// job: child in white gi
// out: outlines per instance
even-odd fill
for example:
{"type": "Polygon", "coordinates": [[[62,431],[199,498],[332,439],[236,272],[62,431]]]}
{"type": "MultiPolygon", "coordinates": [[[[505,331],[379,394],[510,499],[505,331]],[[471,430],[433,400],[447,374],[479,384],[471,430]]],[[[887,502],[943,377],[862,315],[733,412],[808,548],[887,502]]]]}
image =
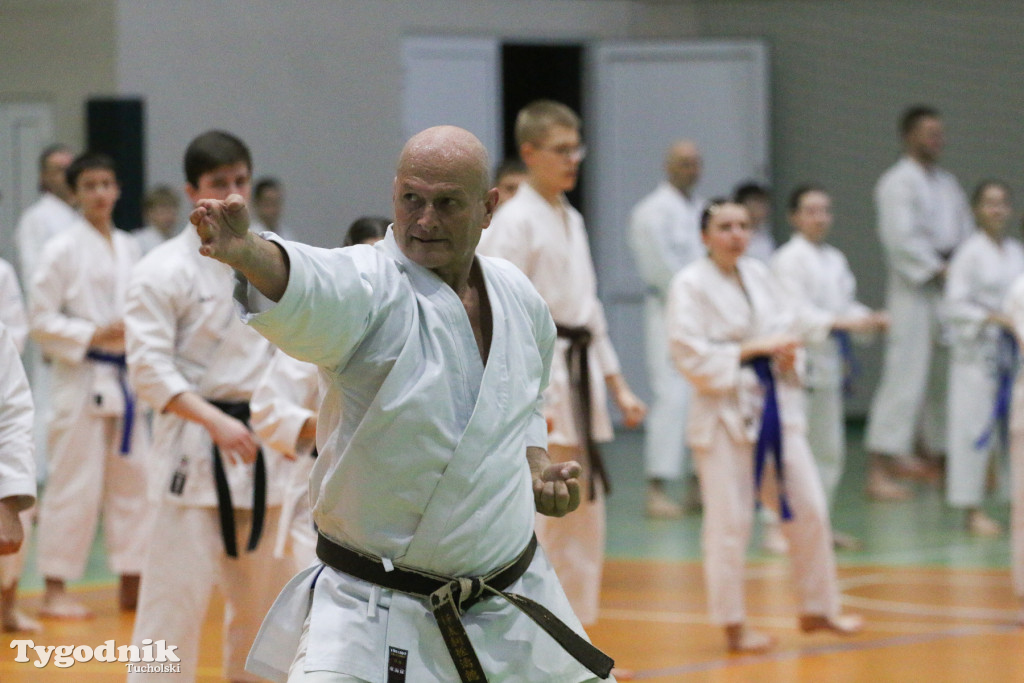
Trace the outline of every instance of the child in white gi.
{"type": "MultiPolygon", "coordinates": [[[[1014,591],[1018,599],[1018,621],[1024,627],[1024,372],[1019,372],[1019,366],[1012,392],[1010,423],[1010,466],[1012,483],[1011,488],[1011,520],[1012,574],[1014,591]]],[[[1012,325],[1018,345],[1024,337],[1024,276],[1020,276],[1013,284],[1007,296],[1004,310],[1012,325]]]]}
{"type": "Polygon", "coordinates": [[[87,618],[91,611],[65,592],[66,582],[82,576],[99,520],[102,514],[109,564],[121,577],[120,606],[127,611],[135,608],[147,534],[146,478],[149,437],[146,421],[136,418],[134,398],[127,384],[124,351],[124,296],[131,270],[139,257],[138,244],[127,234],[115,228],[111,218],[120,193],[113,161],[106,155],[87,153],[77,157],[67,169],[68,180],[83,218],[45,244],[29,290],[31,335],[52,362],[52,414],[48,416],[49,473],[39,509],[38,566],[47,583],[40,615],[57,618],[87,618]]]}
{"type": "Polygon", "coordinates": [[[705,575],[712,621],[723,626],[730,652],[760,652],[774,647],[774,638],[747,627],[743,586],[745,558],[757,497],[779,509],[789,545],[800,604],[800,627],[803,631],[828,630],[842,635],[859,631],[863,621],[856,615],[841,616],[834,554],[824,491],[806,440],[801,378],[801,338],[822,338],[828,327],[800,320],[765,264],[744,255],[750,236],[750,218],[743,205],[713,200],[702,215],[702,237],[709,255],[678,272],[670,287],[667,315],[670,348],[678,367],[694,385],[695,393],[688,419],[688,437],[697,465],[704,508],[703,539],[705,575]],[[758,490],[763,478],[766,489],[758,490]]]}
{"type": "MultiPolygon", "coordinates": [[[[875,312],[855,300],[856,283],[844,253],[825,242],[832,225],[831,199],[823,188],[813,185],[801,185],[791,193],[788,204],[788,218],[795,231],[791,239],[774,253],[771,262],[772,270],[785,291],[802,310],[801,315],[815,320],[830,329],[831,334],[819,342],[807,344],[806,369],[803,385],[805,392],[807,416],[807,439],[818,467],[830,508],[845,465],[845,431],[844,398],[852,362],[850,332],[861,333],[882,329],[889,323],[885,312],[875,312]]],[[[834,541],[839,548],[856,548],[860,543],[850,535],[833,531],[834,541]]]]}
{"type": "Polygon", "coordinates": [[[967,530],[974,535],[991,536],[1002,534],[1002,527],[982,509],[993,453],[1003,450],[1009,407],[1009,389],[1016,363],[1012,325],[1001,310],[1009,287],[1024,270],[1024,251],[1019,240],[1006,234],[1012,210],[1009,187],[1000,181],[985,181],[972,194],[972,206],[978,230],[955,250],[947,271],[944,298],[946,323],[952,337],[947,414],[947,501],[951,506],[965,511],[967,530]]]}

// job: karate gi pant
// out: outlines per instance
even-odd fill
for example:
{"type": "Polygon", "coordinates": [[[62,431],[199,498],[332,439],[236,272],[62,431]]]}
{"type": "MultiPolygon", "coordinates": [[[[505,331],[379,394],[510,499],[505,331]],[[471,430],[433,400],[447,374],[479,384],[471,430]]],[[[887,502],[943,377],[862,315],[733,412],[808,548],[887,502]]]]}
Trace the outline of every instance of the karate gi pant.
{"type": "MultiPolygon", "coordinates": [[[[711,620],[718,625],[741,624],[746,621],[744,586],[746,553],[750,538],[755,506],[753,445],[747,441],[735,441],[719,421],[709,447],[693,448],[704,509],[702,535],[705,579],[711,620]]],[[[823,488],[804,434],[793,432],[784,428],[783,447],[784,478],[793,520],[781,522],[781,528],[788,541],[801,615],[835,617],[839,612],[839,594],[829,518],[823,488]]],[[[775,471],[769,470],[761,496],[764,504],[776,507],[778,502],[777,488],[771,485],[775,471]]]]}
{"type": "Polygon", "coordinates": [[[1010,525],[1011,529],[1012,563],[1012,574],[1014,591],[1018,597],[1024,599],[1024,432],[1019,432],[1012,435],[1011,440],[1011,469],[1012,485],[1011,514],[1010,525]]]}
{"type": "Polygon", "coordinates": [[[197,674],[200,636],[212,591],[217,586],[225,599],[223,634],[223,677],[233,681],[262,681],[244,670],[245,661],[263,619],[279,592],[291,577],[291,561],[273,558],[273,544],[280,516],[279,507],[268,507],[261,541],[255,551],[246,553],[244,549],[251,525],[251,511],[235,509],[235,520],[240,556],[231,559],[224,552],[217,508],[184,506],[163,500],[159,506],[150,547],[147,555],[132,640],[138,646],[143,639],[165,640],[168,646],[176,645],[181,667],[180,673],[131,673],[127,683],[193,683],[197,674]]]}
{"type": "MultiPolygon", "coordinates": [[[[304,672],[304,661],[306,656],[309,625],[309,617],[303,625],[296,657],[290,668],[287,683],[370,683],[369,681],[345,674],[325,671],[318,671],[304,672]]],[[[606,679],[600,679],[596,677],[584,681],[581,683],[616,683],[615,676],[610,676],[606,679]]]]}
{"type": "Polygon", "coordinates": [[[22,573],[30,542],[34,508],[29,508],[18,514],[23,529],[24,539],[18,552],[8,555],[0,556],[0,589],[8,589],[16,585],[22,573]]]}
{"type": "Polygon", "coordinates": [[[119,453],[122,436],[122,418],[92,415],[85,405],[70,414],[55,414],[49,429],[49,470],[39,509],[38,538],[38,570],[43,576],[67,581],[80,578],[84,570],[101,515],[109,567],[116,573],[124,575],[140,575],[146,550],[151,541],[149,533],[153,512],[147,501],[147,461],[149,446],[148,428],[141,417],[135,421],[130,454],[126,456],[119,453]]]}
{"type": "Polygon", "coordinates": [[[600,592],[606,536],[606,520],[604,492],[599,483],[592,501],[586,483],[590,479],[586,453],[579,447],[549,445],[548,451],[552,464],[576,459],[584,468],[581,478],[581,504],[576,510],[561,518],[556,518],[537,514],[536,519],[536,535],[555,571],[575,614],[585,627],[598,621],[600,592]]]}
{"type": "Polygon", "coordinates": [[[979,507],[984,500],[990,462],[993,450],[1000,447],[1001,441],[998,428],[993,431],[986,446],[979,448],[975,444],[991,421],[996,391],[996,380],[989,365],[983,360],[971,362],[954,359],[950,368],[949,382],[947,474],[946,479],[947,501],[951,506],[961,508],[979,507]]]}
{"type": "Polygon", "coordinates": [[[844,400],[841,387],[814,387],[805,389],[805,399],[807,426],[806,438],[814,458],[824,491],[829,509],[834,501],[835,493],[844,470],[846,453],[845,438],[844,400]]]}
{"type": "Polygon", "coordinates": [[[645,346],[647,373],[653,396],[650,411],[646,419],[644,453],[645,472],[647,479],[658,479],[678,481],[691,472],[691,467],[688,461],[685,434],[688,409],[692,390],[689,383],[677,370],[670,356],[668,345],[668,336],[664,320],[664,303],[658,297],[648,296],[645,302],[646,341],[645,346]]]}
{"type": "Polygon", "coordinates": [[[939,314],[942,298],[941,288],[933,283],[920,287],[911,287],[901,282],[892,282],[895,276],[890,276],[887,300],[887,307],[891,318],[881,379],[873,399],[868,420],[866,444],[869,452],[901,457],[912,455],[918,434],[923,446],[932,453],[945,453],[945,435],[946,394],[948,351],[941,343],[942,335],[939,314]]]}

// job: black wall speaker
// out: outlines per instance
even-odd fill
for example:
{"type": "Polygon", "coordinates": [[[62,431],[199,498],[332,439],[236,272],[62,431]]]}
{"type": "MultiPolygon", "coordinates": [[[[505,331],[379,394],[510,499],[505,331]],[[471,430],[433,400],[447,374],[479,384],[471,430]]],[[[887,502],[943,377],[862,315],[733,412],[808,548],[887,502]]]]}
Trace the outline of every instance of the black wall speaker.
{"type": "Polygon", "coordinates": [[[124,230],[133,230],[143,225],[142,202],[146,186],[145,171],[145,158],[144,101],[140,98],[90,98],[87,102],[87,147],[89,151],[105,153],[113,158],[117,166],[121,192],[121,197],[114,211],[114,225],[124,230]]]}

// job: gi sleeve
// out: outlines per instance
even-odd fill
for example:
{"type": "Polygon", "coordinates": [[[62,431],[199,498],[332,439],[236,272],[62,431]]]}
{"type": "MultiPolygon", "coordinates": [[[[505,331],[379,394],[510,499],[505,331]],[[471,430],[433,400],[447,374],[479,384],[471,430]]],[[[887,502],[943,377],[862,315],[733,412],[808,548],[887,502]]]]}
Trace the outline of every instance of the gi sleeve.
{"type": "MultiPolygon", "coordinates": [[[[962,247],[955,252],[947,271],[943,304],[943,313],[950,330],[957,339],[968,341],[979,338],[984,328],[989,312],[986,308],[973,299],[973,294],[977,287],[977,275],[984,266],[971,249],[962,247]]],[[[969,248],[969,243],[964,245],[969,248]]]]}
{"type": "Polygon", "coordinates": [[[0,322],[0,499],[14,498],[17,509],[27,509],[35,503],[36,487],[33,430],[33,404],[28,382],[19,355],[8,329],[0,322]]]}
{"type": "Polygon", "coordinates": [[[68,289],[73,285],[74,269],[81,264],[79,255],[68,253],[63,245],[71,243],[52,241],[47,243],[31,281],[29,315],[31,336],[40,346],[44,354],[74,364],[81,363],[85,357],[91,340],[97,328],[96,324],[88,320],[69,315],[64,311],[68,289]]]}
{"type": "Polygon", "coordinates": [[[252,427],[264,443],[284,454],[291,455],[311,452],[314,442],[300,443],[299,437],[302,427],[308,419],[316,415],[318,398],[317,367],[297,360],[277,349],[252,395],[250,402],[252,427]]]}
{"type": "Polygon", "coordinates": [[[125,312],[125,339],[129,380],[137,395],[156,410],[162,412],[170,400],[181,393],[196,389],[180,371],[176,362],[176,334],[178,319],[175,286],[179,283],[167,278],[151,278],[148,269],[149,260],[145,259],[134,268],[126,295],[125,312]]]}

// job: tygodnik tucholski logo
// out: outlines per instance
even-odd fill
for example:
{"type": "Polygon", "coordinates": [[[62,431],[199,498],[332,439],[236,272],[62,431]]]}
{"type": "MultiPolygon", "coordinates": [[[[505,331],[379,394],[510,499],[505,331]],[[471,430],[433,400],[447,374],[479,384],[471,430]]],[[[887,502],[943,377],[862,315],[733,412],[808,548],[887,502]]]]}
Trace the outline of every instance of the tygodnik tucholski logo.
{"type": "Polygon", "coordinates": [[[78,663],[92,662],[123,663],[128,673],[180,673],[180,659],[175,653],[177,645],[169,645],[163,640],[144,639],[141,645],[116,645],[114,640],[108,640],[94,648],[88,645],[37,645],[31,640],[11,640],[10,647],[16,650],[15,663],[30,663],[37,668],[44,668],[51,664],[58,668],[69,668],[78,663]]]}

